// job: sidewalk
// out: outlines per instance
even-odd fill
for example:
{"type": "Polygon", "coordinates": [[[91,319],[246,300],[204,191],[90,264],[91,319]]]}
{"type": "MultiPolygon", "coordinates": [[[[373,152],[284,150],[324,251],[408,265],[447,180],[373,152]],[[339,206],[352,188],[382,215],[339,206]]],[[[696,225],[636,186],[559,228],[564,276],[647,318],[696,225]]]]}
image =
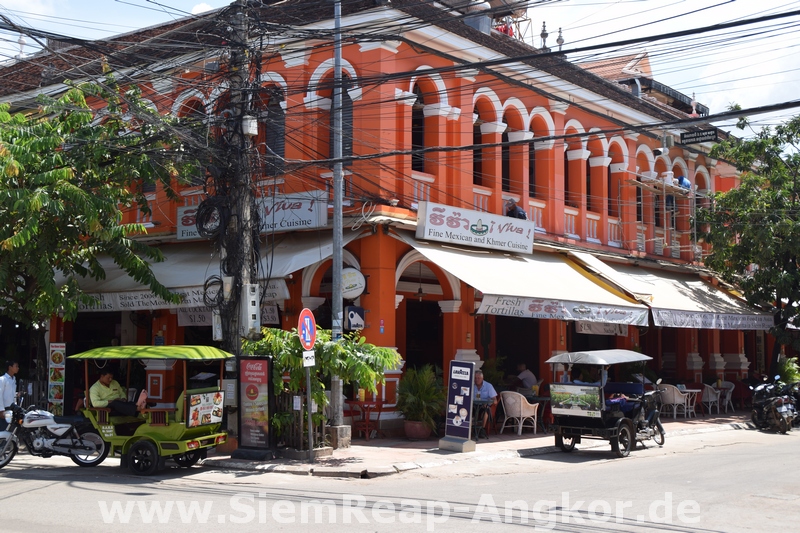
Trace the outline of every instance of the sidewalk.
{"type": "MultiPolygon", "coordinates": [[[[235,459],[225,456],[212,456],[203,462],[203,466],[215,469],[286,473],[327,477],[373,478],[415,469],[436,467],[466,461],[476,461],[480,462],[508,458],[513,458],[560,452],[554,444],[554,437],[552,433],[534,435],[527,431],[520,437],[507,428],[503,435],[492,434],[488,440],[482,439],[478,442],[475,453],[458,453],[438,450],[438,439],[423,441],[410,441],[406,439],[372,439],[368,441],[354,438],[352,447],[334,450],[332,456],[319,458],[315,462],[281,459],[265,462],[235,459]]],[[[741,412],[685,419],[662,418],[667,438],[690,434],[737,429],[752,429],[749,412],[741,412]]],[[[586,439],[580,447],[608,446],[607,441],[586,439]]]]}

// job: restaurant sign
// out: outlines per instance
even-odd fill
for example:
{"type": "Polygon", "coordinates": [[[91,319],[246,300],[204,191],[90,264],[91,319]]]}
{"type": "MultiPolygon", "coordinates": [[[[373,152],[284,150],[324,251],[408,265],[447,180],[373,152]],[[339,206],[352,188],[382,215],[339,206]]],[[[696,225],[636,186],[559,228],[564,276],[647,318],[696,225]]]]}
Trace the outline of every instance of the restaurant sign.
{"type": "Polygon", "coordinates": [[[615,324],[623,324],[641,326],[648,326],[648,309],[637,307],[623,307],[567,301],[520,297],[492,295],[484,295],[477,313],[482,314],[528,318],[570,320],[615,324]]]}
{"type": "Polygon", "coordinates": [[[258,199],[258,208],[262,224],[262,232],[273,233],[316,228],[327,226],[328,214],[327,200],[325,191],[319,190],[294,193],[290,195],[277,195],[258,199]]]}
{"type": "Polygon", "coordinates": [[[535,222],[490,213],[465,209],[423,201],[419,203],[416,238],[421,239],[475,247],[501,250],[507,252],[532,253],[535,229],[535,222]]]}
{"type": "Polygon", "coordinates": [[[473,410],[472,398],[474,367],[474,362],[450,361],[450,375],[447,399],[447,406],[445,436],[468,440],[470,440],[472,419],[471,414],[473,410]]]}
{"type": "Polygon", "coordinates": [[[774,324],[773,316],[769,314],[734,314],[682,311],[662,309],[653,309],[654,325],[661,327],[727,330],[769,330],[774,324]]]}

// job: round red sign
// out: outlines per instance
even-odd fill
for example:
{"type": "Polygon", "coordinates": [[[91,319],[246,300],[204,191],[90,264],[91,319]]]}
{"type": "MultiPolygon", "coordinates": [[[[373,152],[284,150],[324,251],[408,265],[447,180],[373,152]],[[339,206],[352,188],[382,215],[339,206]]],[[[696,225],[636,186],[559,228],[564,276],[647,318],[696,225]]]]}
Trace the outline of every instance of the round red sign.
{"type": "Polygon", "coordinates": [[[302,347],[306,350],[313,350],[316,338],[316,324],[314,316],[311,310],[304,308],[300,313],[298,321],[298,333],[302,347]]]}

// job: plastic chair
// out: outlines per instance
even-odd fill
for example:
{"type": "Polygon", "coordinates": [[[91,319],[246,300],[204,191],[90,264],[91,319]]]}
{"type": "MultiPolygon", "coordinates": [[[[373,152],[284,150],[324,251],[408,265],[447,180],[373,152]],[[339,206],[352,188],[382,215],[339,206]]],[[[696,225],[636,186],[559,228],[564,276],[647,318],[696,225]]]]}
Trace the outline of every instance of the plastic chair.
{"type": "Polygon", "coordinates": [[[661,396],[662,405],[661,410],[662,412],[671,410],[675,420],[680,411],[684,416],[688,416],[687,404],[689,396],[689,394],[681,392],[676,386],[667,384],[661,384],[660,387],[662,391],[661,396]]]}
{"type": "Polygon", "coordinates": [[[716,390],[711,386],[707,384],[703,385],[702,400],[701,400],[704,407],[708,409],[708,413],[711,414],[714,407],[716,407],[718,415],[720,412],[720,399],[721,395],[720,391],[716,390]]]}
{"type": "Polygon", "coordinates": [[[517,424],[517,431],[518,435],[522,435],[522,429],[526,425],[526,421],[530,421],[534,432],[536,435],[538,418],[538,403],[530,404],[522,394],[511,391],[502,391],[500,394],[505,416],[500,432],[503,432],[507,422],[510,420],[517,424]]]}
{"type": "Polygon", "coordinates": [[[721,402],[724,406],[725,412],[728,413],[728,406],[730,406],[732,412],[736,410],[732,401],[732,397],[735,386],[733,382],[723,381],[721,385],[722,391],[722,395],[721,402]]]}
{"type": "Polygon", "coordinates": [[[380,426],[380,417],[383,407],[383,403],[380,399],[374,402],[364,402],[359,406],[362,410],[362,418],[354,421],[352,427],[354,432],[357,434],[363,433],[368,442],[372,433],[374,430],[379,437],[382,433],[380,426]],[[376,413],[376,417],[374,420],[370,417],[372,413],[376,413]]]}

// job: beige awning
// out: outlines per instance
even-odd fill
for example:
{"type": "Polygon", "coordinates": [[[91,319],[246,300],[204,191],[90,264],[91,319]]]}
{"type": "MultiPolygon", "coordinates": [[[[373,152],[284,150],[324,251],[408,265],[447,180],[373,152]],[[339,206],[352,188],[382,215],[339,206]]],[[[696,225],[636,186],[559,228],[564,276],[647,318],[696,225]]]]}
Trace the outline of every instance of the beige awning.
{"type": "Polygon", "coordinates": [[[608,284],[580,268],[564,255],[540,252],[520,255],[487,250],[474,249],[417,240],[411,233],[397,232],[396,236],[414,248],[439,267],[483,293],[478,313],[485,314],[537,318],[571,320],[634,325],[648,325],[648,309],[608,284]]]}
{"type": "Polygon", "coordinates": [[[652,269],[631,265],[605,262],[590,254],[582,252],[569,252],[577,259],[602,276],[636,297],[651,308],[655,326],[686,328],[748,330],[766,330],[773,326],[773,315],[754,308],[745,301],[703,280],[696,274],[652,269]]]}

